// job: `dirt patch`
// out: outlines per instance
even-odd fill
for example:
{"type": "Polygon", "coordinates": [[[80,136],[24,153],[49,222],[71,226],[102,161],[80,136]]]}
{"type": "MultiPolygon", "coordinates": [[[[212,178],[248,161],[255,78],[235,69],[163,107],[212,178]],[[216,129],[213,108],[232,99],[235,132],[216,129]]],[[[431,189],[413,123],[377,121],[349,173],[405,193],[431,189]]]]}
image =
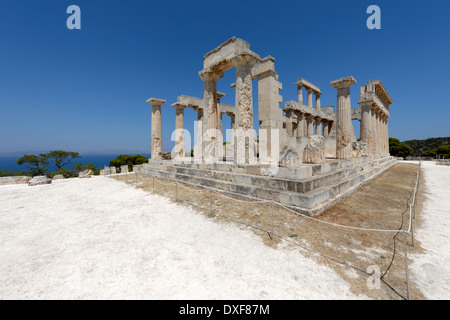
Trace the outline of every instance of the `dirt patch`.
{"type": "MultiPolygon", "coordinates": [[[[350,284],[353,293],[366,295],[374,299],[405,299],[407,295],[403,238],[403,234],[346,229],[307,218],[286,209],[264,203],[259,203],[209,190],[146,176],[131,174],[113,177],[148,191],[167,196],[181,204],[192,207],[198,212],[214,220],[239,224],[243,228],[249,228],[261,237],[266,245],[276,247],[280,245],[297,247],[303,254],[331,267],[350,284]],[[374,271],[381,276],[381,281],[377,282],[374,271]]],[[[324,212],[313,218],[325,222],[367,229],[387,229],[392,230],[407,229],[409,224],[409,205],[411,201],[416,179],[417,164],[401,163],[389,169],[379,176],[358,189],[324,212]]],[[[410,280],[410,291],[411,299],[424,299],[423,295],[410,280]]],[[[422,251],[418,242],[412,247],[412,237],[408,236],[408,253],[422,251]]],[[[420,223],[419,213],[424,195],[419,191],[416,222],[420,223]]],[[[424,190],[422,181],[418,191],[424,190]]]]}

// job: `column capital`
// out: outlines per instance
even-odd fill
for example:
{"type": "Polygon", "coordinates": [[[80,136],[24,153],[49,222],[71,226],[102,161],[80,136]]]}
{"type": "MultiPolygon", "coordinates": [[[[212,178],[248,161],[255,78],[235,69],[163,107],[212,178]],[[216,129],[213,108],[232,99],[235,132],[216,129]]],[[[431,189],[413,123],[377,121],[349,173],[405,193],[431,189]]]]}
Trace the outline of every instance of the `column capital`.
{"type": "Polygon", "coordinates": [[[151,97],[153,98],[147,99],[149,100],[145,101],[153,106],[159,106],[163,105],[166,101],[167,100],[155,98],[151,97]]]}
{"type": "Polygon", "coordinates": [[[361,107],[368,107],[372,108],[373,102],[374,101],[361,100],[357,102],[361,107]]]}
{"type": "Polygon", "coordinates": [[[175,104],[174,102],[171,106],[173,107],[177,110],[183,110],[188,106],[184,105],[181,104],[177,102],[175,104]]]}
{"type": "Polygon", "coordinates": [[[337,89],[348,88],[354,84],[356,84],[356,81],[354,77],[353,76],[350,76],[346,77],[331,81],[330,84],[336,88],[337,89]]]}
{"type": "Polygon", "coordinates": [[[260,56],[250,51],[245,52],[245,51],[240,54],[232,58],[231,61],[234,66],[237,67],[237,66],[245,64],[251,67],[261,60],[260,56]]]}
{"type": "Polygon", "coordinates": [[[203,71],[202,71],[199,72],[199,77],[204,81],[215,81],[215,82],[224,76],[224,73],[222,72],[203,71]]]}
{"type": "Polygon", "coordinates": [[[294,109],[288,108],[283,109],[284,113],[285,112],[287,118],[288,116],[289,118],[292,117],[293,113],[294,113],[294,109]]]}

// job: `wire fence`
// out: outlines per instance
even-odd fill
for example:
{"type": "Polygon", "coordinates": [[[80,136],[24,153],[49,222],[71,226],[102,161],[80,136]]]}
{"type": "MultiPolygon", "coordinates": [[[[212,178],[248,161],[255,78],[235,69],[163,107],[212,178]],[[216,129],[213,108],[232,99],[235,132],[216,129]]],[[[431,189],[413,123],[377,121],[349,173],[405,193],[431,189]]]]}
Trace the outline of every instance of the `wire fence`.
{"type": "MultiPolygon", "coordinates": [[[[410,238],[411,246],[414,247],[414,221],[416,214],[417,195],[422,163],[421,159],[414,180],[414,188],[406,202],[406,208],[401,214],[401,222],[399,228],[367,228],[360,226],[336,223],[323,220],[303,214],[292,207],[271,199],[262,199],[222,190],[209,186],[185,183],[169,178],[164,178],[146,174],[142,175],[137,172],[125,173],[121,174],[124,181],[152,190],[152,193],[159,193],[165,196],[174,197],[175,202],[183,202],[206,213],[210,217],[221,218],[253,229],[261,234],[266,234],[272,241],[276,239],[290,243],[310,253],[319,257],[354,270],[369,277],[374,275],[368,269],[347,261],[338,259],[325,250],[318,250],[309,246],[307,242],[303,240],[298,236],[308,232],[317,237],[337,229],[355,233],[362,239],[368,238],[366,233],[388,235],[392,235],[393,247],[384,245],[392,250],[392,256],[384,271],[380,275],[379,280],[402,299],[411,299],[408,261],[408,237],[410,238]],[[399,290],[385,280],[398,255],[397,236],[402,236],[404,263],[404,269],[406,296],[400,293],[399,290]],[[228,208],[232,202],[243,206],[258,206],[258,208],[239,210],[235,210],[228,208]],[[316,228],[320,225],[321,229],[316,228]]],[[[351,237],[338,234],[344,242],[351,237]]],[[[117,173],[109,176],[119,176],[117,173]]]]}

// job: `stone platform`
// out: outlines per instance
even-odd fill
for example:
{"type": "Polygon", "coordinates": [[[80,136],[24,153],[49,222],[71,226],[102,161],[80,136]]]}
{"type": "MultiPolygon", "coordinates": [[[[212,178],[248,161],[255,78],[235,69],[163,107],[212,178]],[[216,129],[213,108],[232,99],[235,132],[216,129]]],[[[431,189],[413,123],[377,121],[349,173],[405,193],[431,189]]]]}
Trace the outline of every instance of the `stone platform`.
{"type": "Polygon", "coordinates": [[[176,181],[200,187],[210,187],[221,190],[226,194],[248,198],[257,198],[275,201],[289,206],[300,213],[312,216],[320,213],[360,186],[369,181],[398,162],[394,157],[386,157],[374,159],[371,156],[346,160],[327,159],[325,164],[301,164],[299,168],[292,169],[288,168],[278,168],[277,173],[271,173],[268,166],[260,165],[239,165],[222,162],[211,164],[176,163],[170,160],[150,160],[139,169],[140,174],[176,181]]]}

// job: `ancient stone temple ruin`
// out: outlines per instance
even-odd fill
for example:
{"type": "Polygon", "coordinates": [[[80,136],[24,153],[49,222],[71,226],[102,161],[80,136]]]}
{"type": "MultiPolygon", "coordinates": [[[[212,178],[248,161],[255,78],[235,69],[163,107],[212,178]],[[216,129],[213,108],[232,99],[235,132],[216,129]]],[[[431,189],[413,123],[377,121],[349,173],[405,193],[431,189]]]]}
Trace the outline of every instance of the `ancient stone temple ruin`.
{"type": "Polygon", "coordinates": [[[388,133],[389,107],[393,102],[380,80],[373,80],[360,87],[359,108],[352,108],[350,93],[351,87],[356,84],[355,77],[347,76],[330,82],[330,90],[336,90],[337,97],[336,106],[321,106],[321,88],[302,78],[296,80],[297,100],[285,102],[284,107],[280,107],[282,86],[275,68],[275,59],[270,56],[263,58],[250,50],[249,42],[233,37],[205,55],[203,59],[203,69],[198,73],[204,84],[203,98],[181,95],[171,105],[176,111],[175,145],[169,160],[163,151],[161,114],[167,100],[151,98],[147,101],[152,106],[151,129],[151,160],[140,169],[142,173],[199,186],[212,187],[227,193],[252,198],[271,199],[310,215],[319,213],[362,184],[370,180],[394,164],[396,160],[389,156],[388,133]],[[224,94],[217,92],[216,82],[232,67],[236,72],[236,81],[232,85],[235,91],[235,106],[219,102],[224,94]],[[196,129],[193,156],[185,149],[184,108],[191,108],[197,112],[196,129]],[[253,129],[253,93],[252,82],[257,78],[259,132],[253,129]],[[226,113],[231,119],[230,142],[224,145],[222,130],[222,117],[226,113]],[[360,120],[360,140],[356,139],[352,121],[360,120]]]}

